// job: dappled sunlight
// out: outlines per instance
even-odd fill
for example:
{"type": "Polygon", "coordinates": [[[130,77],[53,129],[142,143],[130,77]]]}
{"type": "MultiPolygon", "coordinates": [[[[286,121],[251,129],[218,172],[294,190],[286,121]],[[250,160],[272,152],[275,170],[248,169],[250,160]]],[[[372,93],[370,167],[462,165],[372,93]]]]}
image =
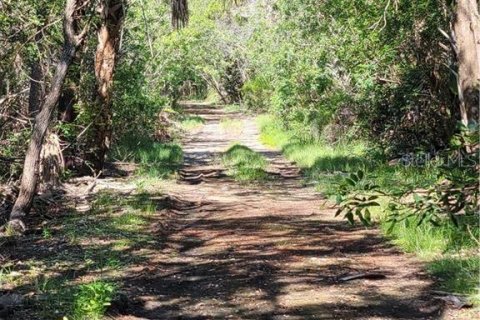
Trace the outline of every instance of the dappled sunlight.
{"type": "MultiPolygon", "coordinates": [[[[83,301],[74,297],[88,297],[90,286],[102,291],[101,299],[112,302],[106,313],[113,319],[272,319],[357,319],[359,314],[368,319],[420,319],[441,317],[443,310],[442,305],[434,302],[431,296],[433,283],[419,262],[403,254],[376,229],[348,225],[342,220],[334,218],[334,212],[324,197],[306,184],[299,170],[278,152],[258,144],[259,130],[251,119],[243,116],[244,130],[233,139],[219,129],[220,110],[201,107],[189,106],[207,120],[199,131],[187,134],[183,141],[184,164],[174,180],[160,182],[155,180],[149,188],[137,181],[133,189],[99,187],[95,195],[88,199],[90,209],[82,212],[69,211],[62,219],[32,226],[38,233],[22,251],[8,253],[13,259],[8,271],[28,275],[14,281],[6,276],[0,277],[18,292],[34,291],[34,295],[53,302],[48,305],[39,300],[31,305],[48,319],[54,310],[68,315],[83,301]],[[228,173],[228,166],[239,163],[255,166],[259,163],[269,179],[247,184],[236,182],[228,173]],[[358,275],[358,279],[344,280],[358,275]],[[208,142],[214,132],[215,139],[208,142]]],[[[362,164],[357,158],[346,157],[344,162],[325,158],[307,149],[319,171],[346,170],[346,166],[362,164]],[[341,167],[333,168],[328,164],[317,164],[326,159],[341,167]]]]}

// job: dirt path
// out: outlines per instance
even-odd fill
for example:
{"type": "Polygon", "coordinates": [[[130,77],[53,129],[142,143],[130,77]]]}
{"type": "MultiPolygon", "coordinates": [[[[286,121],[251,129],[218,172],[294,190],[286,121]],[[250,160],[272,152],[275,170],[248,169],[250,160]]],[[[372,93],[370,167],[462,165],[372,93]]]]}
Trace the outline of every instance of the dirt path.
{"type": "Polygon", "coordinates": [[[115,319],[375,319],[440,319],[439,308],[427,293],[431,284],[419,265],[414,259],[400,253],[384,241],[377,231],[348,227],[344,221],[334,219],[334,210],[324,208],[324,199],[311,188],[304,187],[297,169],[282,158],[278,152],[267,149],[259,143],[258,132],[253,119],[242,117],[243,129],[223,128],[219,122],[222,117],[240,117],[204,106],[196,106],[188,110],[205,118],[206,123],[202,130],[184,139],[185,167],[182,173],[184,179],[168,187],[171,194],[196,204],[167,234],[163,248],[149,265],[142,268],[125,281],[128,294],[133,301],[125,314],[115,319]],[[270,163],[269,171],[277,178],[260,186],[243,186],[224,176],[223,171],[217,160],[220,153],[228,148],[235,140],[265,155],[270,163]],[[365,271],[382,273],[386,279],[363,279],[341,282],[340,277],[365,271]]]}

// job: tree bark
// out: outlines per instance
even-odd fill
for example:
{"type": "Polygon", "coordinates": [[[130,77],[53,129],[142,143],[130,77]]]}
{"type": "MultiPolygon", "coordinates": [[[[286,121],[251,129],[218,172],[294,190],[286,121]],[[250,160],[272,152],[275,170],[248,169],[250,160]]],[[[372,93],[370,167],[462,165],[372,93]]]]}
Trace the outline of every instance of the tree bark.
{"type": "Polygon", "coordinates": [[[455,16],[453,28],[455,33],[458,64],[458,81],[460,104],[461,117],[462,123],[466,125],[473,120],[478,122],[479,110],[480,82],[480,20],[478,4],[478,0],[457,0],[455,16]]]}
{"type": "Polygon", "coordinates": [[[120,38],[124,15],[124,7],[123,0],[108,0],[102,2],[100,10],[101,13],[102,23],[98,32],[98,43],[95,58],[96,96],[95,107],[99,110],[93,110],[99,114],[93,127],[91,152],[87,156],[87,160],[97,172],[103,169],[106,154],[110,147],[112,131],[112,90],[114,73],[119,47],[120,38]]]}
{"type": "Polygon", "coordinates": [[[184,27],[187,25],[189,18],[188,0],[171,0],[172,20],[172,25],[175,29],[179,29],[184,27]]]}
{"type": "Polygon", "coordinates": [[[35,58],[31,65],[29,97],[28,110],[29,116],[33,117],[39,112],[42,102],[44,95],[44,91],[45,89],[43,84],[44,78],[44,70],[40,58],[35,58]]]}
{"type": "Polygon", "coordinates": [[[30,211],[33,201],[37,184],[38,178],[37,172],[39,159],[46,133],[52,117],[53,112],[61,94],[63,84],[69,67],[75,55],[77,49],[84,37],[86,29],[79,34],[75,32],[77,19],[81,18],[81,14],[76,10],[80,7],[84,5],[84,1],[78,0],[67,0],[64,13],[64,43],[59,61],[56,66],[56,68],[49,91],[45,98],[40,111],[35,118],[35,122],[25,158],[19,194],[9,217],[9,222],[10,226],[19,231],[25,230],[24,218],[30,211]]]}

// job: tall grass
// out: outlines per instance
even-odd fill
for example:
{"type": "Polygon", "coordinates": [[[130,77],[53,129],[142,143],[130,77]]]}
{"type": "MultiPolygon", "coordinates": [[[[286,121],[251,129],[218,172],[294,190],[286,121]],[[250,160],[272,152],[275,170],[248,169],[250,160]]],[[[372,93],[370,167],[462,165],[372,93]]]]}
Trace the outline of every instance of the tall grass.
{"type": "Polygon", "coordinates": [[[418,167],[397,165],[391,166],[381,159],[376,158],[374,153],[366,142],[361,140],[349,141],[342,140],[332,145],[326,144],[325,142],[312,140],[308,141],[298,139],[294,132],[283,129],[280,123],[271,116],[261,115],[257,120],[261,132],[260,137],[262,143],[282,150],[283,154],[291,161],[295,162],[300,168],[304,169],[306,179],[317,182],[319,189],[325,194],[331,196],[335,195],[335,184],[339,183],[346,173],[362,170],[379,185],[383,188],[393,191],[402,191],[412,186],[425,187],[436,181],[437,177],[437,169],[433,166],[418,167]]]}

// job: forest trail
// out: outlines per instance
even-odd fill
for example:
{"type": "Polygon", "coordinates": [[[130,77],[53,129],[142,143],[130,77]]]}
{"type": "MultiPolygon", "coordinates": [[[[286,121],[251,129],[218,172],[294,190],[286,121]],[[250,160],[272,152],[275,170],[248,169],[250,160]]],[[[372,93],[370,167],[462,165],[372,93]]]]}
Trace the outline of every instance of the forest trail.
{"type": "Polygon", "coordinates": [[[125,279],[125,290],[133,301],[126,312],[114,319],[370,319],[439,319],[441,310],[428,294],[430,282],[418,263],[389,245],[377,231],[348,227],[343,220],[334,219],[334,209],[322,209],[326,203],[313,188],[303,186],[298,169],[282,158],[281,154],[260,144],[258,131],[254,119],[204,105],[188,107],[187,112],[201,116],[206,122],[200,131],[189,135],[184,139],[185,166],[182,171],[183,179],[169,186],[169,193],[187,203],[185,214],[169,230],[162,248],[148,265],[139,266],[131,279],[125,279]],[[217,157],[234,142],[241,143],[266,156],[270,164],[268,169],[274,179],[258,185],[242,185],[225,176],[217,157]],[[342,282],[339,278],[365,272],[373,272],[385,275],[384,279],[361,279],[342,282]],[[220,125],[223,118],[234,118],[244,123],[241,129],[220,125]]]}

